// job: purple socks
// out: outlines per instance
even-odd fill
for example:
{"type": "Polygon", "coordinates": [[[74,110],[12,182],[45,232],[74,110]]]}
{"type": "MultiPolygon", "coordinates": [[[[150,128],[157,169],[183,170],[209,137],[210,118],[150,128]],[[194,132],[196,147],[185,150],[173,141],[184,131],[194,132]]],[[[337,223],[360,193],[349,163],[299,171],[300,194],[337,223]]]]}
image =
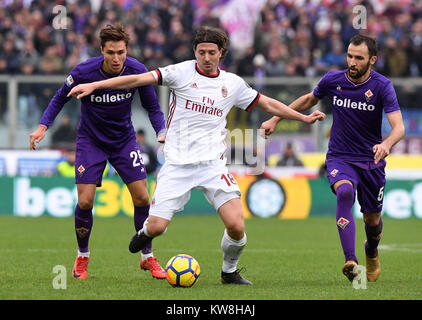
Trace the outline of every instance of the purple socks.
{"type": "MultiPolygon", "coordinates": [[[[149,214],[149,210],[150,206],[148,205],[149,206],[137,207],[139,206],[134,206],[134,220],[135,230],[138,231],[143,228],[143,225],[149,214]]],[[[142,251],[143,254],[148,254],[152,252],[152,242],[150,241],[147,245],[142,251]]]]}
{"type": "Polygon", "coordinates": [[[380,217],[379,224],[375,226],[371,226],[367,224],[365,224],[365,230],[367,238],[367,241],[365,245],[365,249],[366,255],[372,258],[376,257],[377,255],[377,248],[381,238],[383,225],[382,219],[380,217]]]}
{"type": "Polygon", "coordinates": [[[84,253],[89,252],[88,244],[91,231],[93,223],[92,209],[86,210],[81,209],[78,204],[76,205],[75,212],[75,231],[78,244],[79,252],[84,253]]]}
{"type": "MultiPolygon", "coordinates": [[[[85,253],[89,252],[89,240],[93,224],[93,220],[92,209],[86,210],[81,209],[78,204],[76,205],[75,212],[75,231],[78,244],[78,248],[80,253],[85,253]]],[[[149,210],[150,206],[139,207],[134,206],[134,223],[136,231],[142,229],[144,223],[149,214],[149,210]]],[[[152,252],[152,243],[150,242],[142,251],[143,254],[147,254],[152,252]]]]}
{"type": "Polygon", "coordinates": [[[353,186],[348,183],[344,183],[338,187],[336,192],[337,196],[337,204],[336,215],[338,231],[341,243],[345,258],[345,261],[353,260],[358,262],[355,252],[355,224],[352,209],[354,202],[355,195],[353,186]]]}

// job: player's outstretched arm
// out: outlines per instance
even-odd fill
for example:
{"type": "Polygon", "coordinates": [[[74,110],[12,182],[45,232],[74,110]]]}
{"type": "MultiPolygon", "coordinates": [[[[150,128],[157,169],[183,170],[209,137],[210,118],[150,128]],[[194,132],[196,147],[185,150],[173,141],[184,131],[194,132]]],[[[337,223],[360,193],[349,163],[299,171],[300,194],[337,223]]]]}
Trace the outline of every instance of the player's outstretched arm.
{"type": "Polygon", "coordinates": [[[306,95],[298,99],[289,107],[282,103],[274,99],[268,97],[262,94],[258,102],[257,106],[263,110],[275,116],[261,125],[261,129],[265,129],[265,135],[266,137],[274,131],[277,124],[281,119],[287,119],[300,121],[311,124],[318,120],[321,121],[325,119],[325,114],[320,111],[315,111],[309,115],[305,115],[296,111],[297,108],[300,111],[308,109],[314,105],[306,100],[306,95]]]}
{"type": "Polygon", "coordinates": [[[374,156],[374,160],[375,164],[376,164],[383,159],[389,155],[391,148],[403,138],[405,134],[405,129],[403,121],[401,112],[399,110],[395,112],[391,112],[386,115],[392,129],[390,133],[387,138],[383,140],[381,144],[374,145],[373,148],[374,156]]]}
{"type": "Polygon", "coordinates": [[[122,76],[100,81],[90,83],[80,84],[76,86],[68,93],[67,97],[75,96],[78,100],[90,94],[95,90],[100,89],[126,89],[138,87],[158,83],[151,72],[147,72],[142,74],[122,76]]]}
{"type": "MultiPolygon", "coordinates": [[[[318,98],[315,97],[312,92],[307,94],[300,97],[291,103],[289,107],[294,110],[300,112],[307,110],[314,106],[318,103],[318,98]]],[[[284,118],[278,116],[274,116],[261,124],[261,129],[263,129],[265,134],[265,139],[274,132],[277,126],[278,122],[284,118]]],[[[317,120],[324,120],[326,115],[322,113],[324,118],[317,120]]]]}
{"type": "Polygon", "coordinates": [[[36,130],[32,133],[30,135],[30,150],[36,150],[36,146],[35,142],[38,143],[44,138],[47,128],[45,125],[41,125],[41,123],[36,130]]]}

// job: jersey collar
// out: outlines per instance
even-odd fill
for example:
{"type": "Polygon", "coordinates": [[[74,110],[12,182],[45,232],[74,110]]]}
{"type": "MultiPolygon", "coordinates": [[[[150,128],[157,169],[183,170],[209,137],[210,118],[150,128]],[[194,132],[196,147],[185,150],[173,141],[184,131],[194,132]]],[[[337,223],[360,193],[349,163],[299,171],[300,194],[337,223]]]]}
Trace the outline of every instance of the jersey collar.
{"type": "Polygon", "coordinates": [[[351,80],[348,76],[347,73],[347,69],[345,73],[344,72],[345,77],[349,83],[351,83],[354,87],[362,85],[366,83],[371,79],[372,75],[372,71],[371,69],[369,77],[363,82],[361,83],[356,83],[351,80]]]}
{"type": "Polygon", "coordinates": [[[205,73],[200,70],[196,62],[195,64],[195,68],[197,72],[203,76],[211,78],[217,78],[220,74],[220,69],[218,66],[217,71],[215,74],[211,74],[211,75],[205,73]]]}
{"type": "Polygon", "coordinates": [[[102,66],[104,61],[104,56],[103,59],[101,61],[99,70],[103,77],[107,78],[113,78],[117,76],[121,76],[124,72],[126,68],[126,60],[124,63],[122,70],[117,74],[113,74],[107,73],[107,72],[103,70],[102,66]]]}

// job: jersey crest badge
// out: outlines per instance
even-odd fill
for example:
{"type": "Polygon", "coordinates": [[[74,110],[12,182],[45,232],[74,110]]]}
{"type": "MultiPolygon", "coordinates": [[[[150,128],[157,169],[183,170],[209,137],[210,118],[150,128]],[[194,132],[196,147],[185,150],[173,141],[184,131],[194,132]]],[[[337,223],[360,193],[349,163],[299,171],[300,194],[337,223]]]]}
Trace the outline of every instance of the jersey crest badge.
{"type": "Polygon", "coordinates": [[[350,221],[342,217],[338,219],[337,224],[338,226],[344,230],[347,225],[348,225],[350,221]]]}
{"type": "Polygon", "coordinates": [[[72,75],[69,75],[66,79],[66,80],[65,82],[68,87],[70,87],[74,82],[72,75]]]}
{"type": "Polygon", "coordinates": [[[78,237],[83,239],[84,238],[86,237],[89,231],[89,229],[82,227],[75,229],[77,234],[78,234],[78,237]]]}
{"type": "Polygon", "coordinates": [[[226,98],[228,94],[228,92],[227,87],[223,84],[221,91],[223,98],[226,98]]]}
{"type": "Polygon", "coordinates": [[[366,100],[369,102],[370,99],[372,98],[373,94],[371,90],[369,88],[365,93],[366,100]]]}
{"type": "Polygon", "coordinates": [[[334,169],[329,173],[334,177],[337,175],[338,171],[337,169],[334,169]]]}
{"type": "Polygon", "coordinates": [[[77,170],[79,172],[79,176],[82,177],[83,173],[85,170],[85,168],[81,165],[80,165],[77,170]]]}

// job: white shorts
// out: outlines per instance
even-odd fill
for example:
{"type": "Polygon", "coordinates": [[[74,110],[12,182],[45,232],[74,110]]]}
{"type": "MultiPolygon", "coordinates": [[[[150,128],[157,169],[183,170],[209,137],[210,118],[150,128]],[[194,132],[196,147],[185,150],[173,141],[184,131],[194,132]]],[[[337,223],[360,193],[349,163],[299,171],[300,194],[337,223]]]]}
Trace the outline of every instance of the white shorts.
{"type": "Polygon", "coordinates": [[[189,201],[192,189],[201,189],[209,202],[217,210],[222,205],[228,201],[237,198],[241,196],[240,190],[235,180],[225,165],[225,160],[217,160],[208,162],[197,164],[178,165],[165,163],[158,173],[155,191],[152,200],[149,215],[156,216],[169,220],[173,217],[174,213],[183,210],[185,205],[189,201]]]}

